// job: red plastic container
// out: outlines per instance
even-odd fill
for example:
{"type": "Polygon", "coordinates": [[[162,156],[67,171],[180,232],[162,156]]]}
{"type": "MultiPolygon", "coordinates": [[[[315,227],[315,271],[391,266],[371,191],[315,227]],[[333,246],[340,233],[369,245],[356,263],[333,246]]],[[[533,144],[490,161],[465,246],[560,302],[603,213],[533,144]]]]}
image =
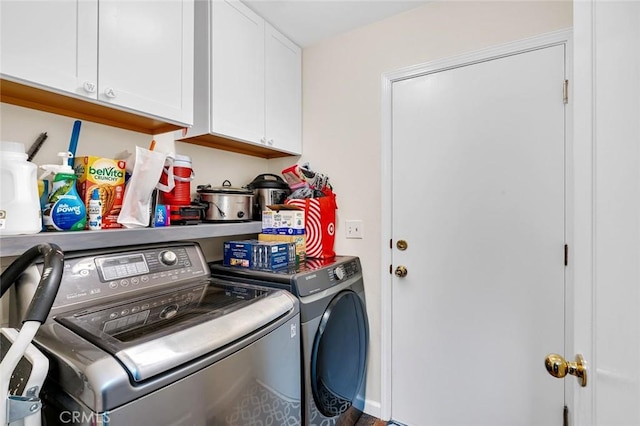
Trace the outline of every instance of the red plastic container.
{"type": "MultiPolygon", "coordinates": [[[[190,184],[194,177],[191,160],[190,156],[176,155],[173,161],[173,177],[175,185],[171,192],[164,192],[160,191],[160,198],[161,204],[176,206],[186,206],[191,204],[191,188],[190,184]]],[[[159,181],[166,185],[168,182],[170,171],[169,167],[165,167],[159,181]]]]}

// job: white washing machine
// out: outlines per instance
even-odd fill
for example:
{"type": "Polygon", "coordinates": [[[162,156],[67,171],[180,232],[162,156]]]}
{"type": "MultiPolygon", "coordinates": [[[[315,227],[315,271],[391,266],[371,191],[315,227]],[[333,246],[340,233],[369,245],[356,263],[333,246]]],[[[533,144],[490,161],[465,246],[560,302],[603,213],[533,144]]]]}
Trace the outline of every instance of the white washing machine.
{"type": "Polygon", "coordinates": [[[256,286],[286,289],[298,298],[300,303],[302,363],[304,378],[304,398],[303,421],[305,425],[322,426],[335,424],[351,406],[363,412],[365,397],[365,388],[369,335],[361,264],[358,257],[348,256],[337,256],[327,260],[309,259],[297,268],[272,271],[263,271],[234,267],[226,267],[217,261],[209,264],[213,277],[256,286]]]}

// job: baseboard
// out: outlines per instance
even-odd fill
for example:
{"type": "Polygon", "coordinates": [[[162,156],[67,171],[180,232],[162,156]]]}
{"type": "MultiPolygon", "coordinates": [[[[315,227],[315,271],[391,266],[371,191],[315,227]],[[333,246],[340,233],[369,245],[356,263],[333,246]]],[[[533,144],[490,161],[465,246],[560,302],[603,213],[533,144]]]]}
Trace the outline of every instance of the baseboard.
{"type": "MultiPolygon", "coordinates": [[[[380,402],[367,399],[366,398],[363,411],[367,414],[374,417],[379,418],[380,418],[381,412],[381,406],[380,402]]],[[[381,419],[384,420],[389,420],[387,419],[381,419]]]]}

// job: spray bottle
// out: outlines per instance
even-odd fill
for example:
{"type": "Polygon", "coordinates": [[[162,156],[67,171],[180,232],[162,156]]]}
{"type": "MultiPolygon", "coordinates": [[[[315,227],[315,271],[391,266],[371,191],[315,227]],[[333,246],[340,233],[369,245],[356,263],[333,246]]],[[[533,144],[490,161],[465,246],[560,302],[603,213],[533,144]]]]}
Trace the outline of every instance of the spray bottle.
{"type": "Polygon", "coordinates": [[[62,160],[60,165],[43,165],[40,167],[46,171],[40,178],[40,180],[51,174],[55,174],[52,184],[49,197],[43,213],[43,222],[46,229],[50,231],[75,231],[85,229],[86,221],[86,209],[85,204],[78,194],[76,188],[76,177],[73,169],[68,164],[68,159],[72,157],[71,152],[61,152],[57,154],[62,160]]]}

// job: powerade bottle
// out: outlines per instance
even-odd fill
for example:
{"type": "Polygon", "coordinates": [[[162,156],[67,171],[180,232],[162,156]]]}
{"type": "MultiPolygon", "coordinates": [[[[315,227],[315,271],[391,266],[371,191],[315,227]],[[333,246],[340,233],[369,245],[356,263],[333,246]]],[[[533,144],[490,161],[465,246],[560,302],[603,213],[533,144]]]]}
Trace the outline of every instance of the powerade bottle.
{"type": "Polygon", "coordinates": [[[86,209],[84,201],[81,199],[76,189],[76,176],[73,169],[68,164],[68,159],[72,157],[71,152],[62,152],[57,154],[62,158],[62,165],[44,165],[40,167],[48,171],[41,178],[41,179],[52,173],[55,173],[49,197],[43,213],[43,222],[47,231],[76,231],[85,229],[86,221],[86,209]]]}

